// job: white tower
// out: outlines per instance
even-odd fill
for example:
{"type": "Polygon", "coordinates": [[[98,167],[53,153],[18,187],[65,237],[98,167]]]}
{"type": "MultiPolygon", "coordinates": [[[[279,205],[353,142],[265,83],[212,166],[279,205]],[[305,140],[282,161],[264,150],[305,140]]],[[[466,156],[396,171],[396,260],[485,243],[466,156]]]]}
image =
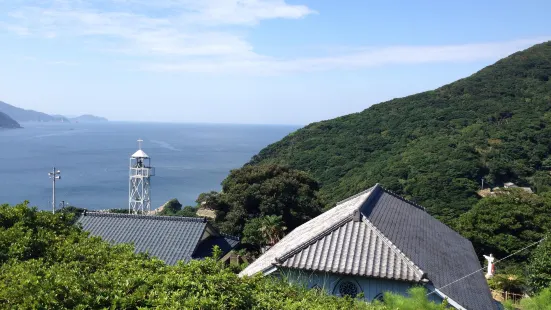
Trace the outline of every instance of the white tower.
{"type": "Polygon", "coordinates": [[[129,213],[134,214],[148,214],[151,208],[150,193],[150,178],[155,175],[155,169],[151,165],[151,158],[141,149],[143,140],[139,139],[138,142],[139,150],[134,153],[130,158],[129,175],[129,213]]]}

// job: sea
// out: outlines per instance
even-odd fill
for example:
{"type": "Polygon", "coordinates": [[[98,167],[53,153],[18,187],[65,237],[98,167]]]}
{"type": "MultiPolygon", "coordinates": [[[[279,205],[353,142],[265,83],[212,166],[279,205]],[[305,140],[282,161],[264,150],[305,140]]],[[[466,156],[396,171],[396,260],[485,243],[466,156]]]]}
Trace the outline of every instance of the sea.
{"type": "Polygon", "coordinates": [[[106,122],[102,123],[22,123],[23,129],[0,130],[0,203],[16,204],[28,200],[31,205],[46,210],[51,210],[52,192],[52,182],[48,174],[54,168],[60,171],[61,178],[56,183],[56,206],[64,200],[66,204],[93,210],[120,208],[128,208],[128,173],[130,156],[138,149],[138,138],[143,140],[142,149],[150,156],[152,165],[156,170],[156,175],[151,178],[151,191],[152,209],[156,208],[175,197],[184,205],[194,205],[198,195],[203,192],[221,189],[221,182],[231,170],[241,167],[264,147],[279,140],[299,127],[295,126],[152,123],[106,122]]]}

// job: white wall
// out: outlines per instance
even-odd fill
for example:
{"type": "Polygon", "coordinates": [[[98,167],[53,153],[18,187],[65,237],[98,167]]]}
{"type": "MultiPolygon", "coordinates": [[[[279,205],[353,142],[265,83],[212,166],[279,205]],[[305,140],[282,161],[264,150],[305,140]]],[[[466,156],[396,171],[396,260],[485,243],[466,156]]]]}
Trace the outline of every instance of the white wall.
{"type": "MultiPolygon", "coordinates": [[[[371,302],[379,293],[390,292],[407,296],[407,290],[417,284],[401,281],[363,277],[339,275],[340,274],[316,272],[302,270],[280,269],[278,273],[282,277],[291,282],[303,285],[308,288],[313,288],[317,287],[325,290],[330,294],[340,296],[339,287],[342,281],[349,281],[356,284],[360,292],[363,293],[366,301],[371,302]]],[[[431,294],[429,299],[438,303],[442,303],[442,298],[435,294],[431,294]]]]}

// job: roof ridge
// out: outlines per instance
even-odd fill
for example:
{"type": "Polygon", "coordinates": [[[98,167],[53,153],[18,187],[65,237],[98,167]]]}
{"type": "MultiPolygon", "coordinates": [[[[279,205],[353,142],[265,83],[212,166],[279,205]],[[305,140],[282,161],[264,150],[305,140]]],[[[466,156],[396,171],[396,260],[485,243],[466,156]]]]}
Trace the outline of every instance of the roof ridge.
{"type": "Polygon", "coordinates": [[[417,271],[421,279],[426,273],[418,266],[404,253],[388,238],[370,221],[364,216],[363,217],[363,222],[378,235],[379,235],[384,243],[386,243],[393,252],[404,259],[408,265],[409,265],[414,268],[413,269],[417,271]]]}
{"type": "Polygon", "coordinates": [[[369,188],[368,189],[356,194],[345,199],[337,202],[336,205],[339,205],[349,201],[356,198],[373,190],[375,187],[380,186],[379,183],[376,183],[375,185],[369,188]]]}
{"type": "Polygon", "coordinates": [[[388,194],[409,204],[413,206],[426,212],[426,208],[413,201],[407,199],[390,190],[387,189],[382,186],[380,186],[381,189],[388,194]]]}
{"type": "Polygon", "coordinates": [[[206,223],[207,221],[205,217],[190,217],[170,216],[148,215],[118,213],[102,212],[86,211],[88,212],[83,212],[81,216],[107,217],[118,218],[134,218],[155,220],[166,221],[172,221],[193,222],[202,222],[206,223]]]}
{"type": "Polygon", "coordinates": [[[240,241],[240,237],[224,233],[220,232],[218,233],[223,237],[235,240],[236,241],[240,241]]]}
{"type": "Polygon", "coordinates": [[[362,195],[369,193],[365,199],[349,214],[345,217],[327,228],[323,231],[291,250],[284,254],[279,257],[275,257],[275,261],[279,263],[284,261],[290,257],[303,250],[312,244],[323,238],[332,232],[341,227],[350,221],[353,220],[355,215],[361,208],[373,195],[380,186],[378,183],[368,189],[363,191],[344,200],[337,203],[337,206],[333,207],[335,208],[339,205],[361,196],[362,195]]]}

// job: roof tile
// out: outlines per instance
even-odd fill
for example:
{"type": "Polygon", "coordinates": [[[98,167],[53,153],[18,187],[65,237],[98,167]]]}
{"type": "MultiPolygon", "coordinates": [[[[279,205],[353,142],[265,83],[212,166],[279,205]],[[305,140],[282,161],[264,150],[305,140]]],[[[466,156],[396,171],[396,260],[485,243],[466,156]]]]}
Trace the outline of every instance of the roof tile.
{"type": "Polygon", "coordinates": [[[163,216],[137,215],[91,212],[81,215],[77,222],[82,228],[93,236],[98,236],[105,240],[116,244],[123,243],[133,243],[135,247],[135,252],[146,252],[172,265],[181,260],[186,262],[194,258],[194,252],[200,255],[196,258],[208,257],[212,251],[212,246],[219,245],[224,253],[230,250],[237,245],[238,239],[223,235],[211,237],[201,243],[201,238],[208,224],[204,218],[198,218],[163,216]]]}

